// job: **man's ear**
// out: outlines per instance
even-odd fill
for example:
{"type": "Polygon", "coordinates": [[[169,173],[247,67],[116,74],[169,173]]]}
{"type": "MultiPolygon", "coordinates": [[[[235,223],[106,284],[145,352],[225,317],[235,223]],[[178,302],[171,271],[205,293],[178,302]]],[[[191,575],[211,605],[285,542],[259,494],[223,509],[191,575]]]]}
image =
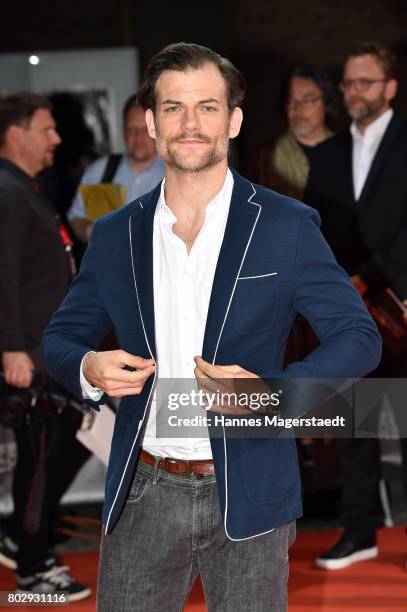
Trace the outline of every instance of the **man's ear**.
{"type": "Polygon", "coordinates": [[[395,98],[398,88],[398,81],[395,79],[391,79],[387,82],[386,87],[386,97],[388,101],[390,101],[395,98]]]}
{"type": "Polygon", "coordinates": [[[17,125],[11,125],[7,130],[4,136],[4,140],[6,144],[7,143],[11,145],[15,145],[19,143],[21,139],[21,127],[17,125]]]}
{"type": "Polygon", "coordinates": [[[151,109],[147,109],[145,115],[145,119],[149,135],[151,138],[156,139],[156,132],[154,114],[152,110],[151,109]]]}
{"type": "Polygon", "coordinates": [[[232,112],[230,116],[229,131],[229,137],[232,139],[237,137],[240,131],[241,126],[243,119],[243,113],[240,107],[235,107],[232,112]]]}

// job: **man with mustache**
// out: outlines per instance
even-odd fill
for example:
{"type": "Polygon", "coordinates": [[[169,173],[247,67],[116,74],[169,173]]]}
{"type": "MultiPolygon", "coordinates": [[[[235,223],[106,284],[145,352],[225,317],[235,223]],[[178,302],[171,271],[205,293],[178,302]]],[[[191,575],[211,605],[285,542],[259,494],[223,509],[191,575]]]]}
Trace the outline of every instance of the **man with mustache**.
{"type": "Polygon", "coordinates": [[[13,485],[14,510],[8,534],[0,539],[0,563],[17,570],[17,589],[28,593],[66,591],[72,601],[89,597],[91,590],[70,577],[67,566],[61,566],[48,547],[54,518],[60,499],[88,454],[74,437],[80,423],[79,412],[65,410],[63,415],[35,409],[27,390],[34,383],[34,375],[42,388],[47,380],[40,349],[43,331],[66,294],[72,277],[72,264],[69,238],[51,204],[42,194],[37,174],[53,165],[55,150],[61,142],[52,113],[52,106],[45,97],[29,92],[24,92],[0,97],[0,335],[1,368],[10,393],[26,403],[20,422],[14,423],[17,448],[17,461],[13,485]]]}
{"type": "MultiPolygon", "coordinates": [[[[321,228],[338,261],[348,273],[361,296],[371,298],[384,288],[390,287],[402,301],[407,298],[407,175],[406,170],[407,148],[407,124],[398,117],[391,107],[398,88],[395,56],[381,44],[370,42],[358,45],[345,62],[341,87],[346,108],[352,120],[351,127],[318,146],[314,153],[308,184],[305,193],[305,201],[316,207],[321,216],[321,228]]],[[[375,531],[384,521],[379,485],[381,477],[379,443],[377,439],[338,439],[336,443],[342,475],[343,498],[342,522],[345,529],[339,541],[316,561],[318,567],[326,569],[339,569],[358,561],[374,557],[378,554],[375,531]]],[[[382,362],[374,375],[378,377],[400,377],[405,375],[405,355],[394,361],[384,350],[382,362]]],[[[404,466],[407,456],[406,439],[400,439],[404,466]]],[[[403,479],[406,486],[407,478],[404,469],[403,479]]]]}
{"type": "Polygon", "coordinates": [[[381,350],[376,328],[347,276],[337,265],[319,231],[317,214],[310,208],[251,183],[227,167],[229,140],[238,136],[243,117],[242,106],[245,90],[244,77],[230,61],[200,45],[180,43],[167,46],[149,62],[139,94],[149,132],[165,165],[165,179],[156,189],[95,223],[80,272],[60,310],[55,315],[44,336],[44,354],[48,370],[76,394],[102,405],[105,394],[122,398],[116,417],[107,477],[98,590],[98,610],[181,611],[196,577],[200,573],[209,610],[248,610],[282,612],[287,608],[288,549],[295,536],[295,519],[301,515],[301,495],[295,441],[290,439],[217,436],[212,432],[174,431],[174,437],[161,437],[155,422],[158,401],[157,380],[198,379],[208,388],[220,378],[271,391],[264,378],[364,375],[377,364],[381,350]],[[283,372],[284,348],[297,311],[302,313],[318,332],[322,346],[305,361],[293,363],[283,372]],[[113,324],[120,350],[98,351],[99,343],[113,324]],[[340,303],[331,299],[332,292],[340,297],[340,303]]]}
{"type": "Polygon", "coordinates": [[[307,182],[310,164],[310,156],[317,145],[333,134],[330,127],[335,110],[333,88],[326,74],[315,68],[307,68],[297,67],[290,75],[283,89],[282,104],[288,123],[288,128],[284,134],[280,136],[273,147],[264,149],[260,163],[261,180],[267,186],[284,195],[302,200],[304,188],[307,182]]]}

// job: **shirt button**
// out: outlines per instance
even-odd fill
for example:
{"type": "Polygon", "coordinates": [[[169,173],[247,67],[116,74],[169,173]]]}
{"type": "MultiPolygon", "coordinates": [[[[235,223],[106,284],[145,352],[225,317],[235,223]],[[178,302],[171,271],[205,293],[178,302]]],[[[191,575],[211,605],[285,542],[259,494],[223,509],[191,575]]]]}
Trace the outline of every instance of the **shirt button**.
{"type": "Polygon", "coordinates": [[[194,448],[193,451],[195,453],[199,452],[198,451],[198,448],[194,448]]]}

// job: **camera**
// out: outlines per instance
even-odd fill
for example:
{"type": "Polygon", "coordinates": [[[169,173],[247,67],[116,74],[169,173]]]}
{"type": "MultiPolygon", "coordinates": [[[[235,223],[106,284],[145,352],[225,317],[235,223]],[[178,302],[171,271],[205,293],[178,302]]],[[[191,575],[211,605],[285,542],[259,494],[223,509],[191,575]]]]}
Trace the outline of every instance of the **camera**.
{"type": "Polygon", "coordinates": [[[69,394],[53,381],[49,381],[45,387],[38,382],[38,378],[34,377],[32,386],[26,389],[21,389],[6,383],[4,378],[4,374],[0,371],[0,422],[3,426],[16,429],[20,427],[25,423],[29,423],[30,419],[39,413],[49,412],[57,416],[69,413],[71,419],[75,414],[79,423],[82,414],[88,413],[88,410],[84,404],[76,400],[69,394]]]}
{"type": "Polygon", "coordinates": [[[8,384],[4,381],[4,374],[0,372],[0,422],[4,427],[18,428],[23,424],[25,417],[29,410],[37,401],[39,393],[33,386],[27,389],[21,389],[8,384]]]}

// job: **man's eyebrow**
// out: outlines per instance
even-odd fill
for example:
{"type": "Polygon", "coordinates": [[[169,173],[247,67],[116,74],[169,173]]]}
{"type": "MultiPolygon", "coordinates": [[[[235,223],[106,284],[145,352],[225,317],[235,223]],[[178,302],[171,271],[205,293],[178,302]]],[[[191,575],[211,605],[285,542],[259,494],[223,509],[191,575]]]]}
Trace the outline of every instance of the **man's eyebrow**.
{"type": "MultiPolygon", "coordinates": [[[[163,105],[167,104],[168,105],[180,105],[183,103],[180,101],[169,99],[164,99],[161,104],[163,105]]],[[[219,104],[220,103],[218,99],[214,98],[206,98],[208,99],[203,99],[198,102],[200,104],[215,103],[219,104]]]]}
{"type": "Polygon", "coordinates": [[[219,105],[219,100],[215,98],[209,98],[205,99],[199,101],[200,104],[214,103],[218,103],[219,105]]]}

